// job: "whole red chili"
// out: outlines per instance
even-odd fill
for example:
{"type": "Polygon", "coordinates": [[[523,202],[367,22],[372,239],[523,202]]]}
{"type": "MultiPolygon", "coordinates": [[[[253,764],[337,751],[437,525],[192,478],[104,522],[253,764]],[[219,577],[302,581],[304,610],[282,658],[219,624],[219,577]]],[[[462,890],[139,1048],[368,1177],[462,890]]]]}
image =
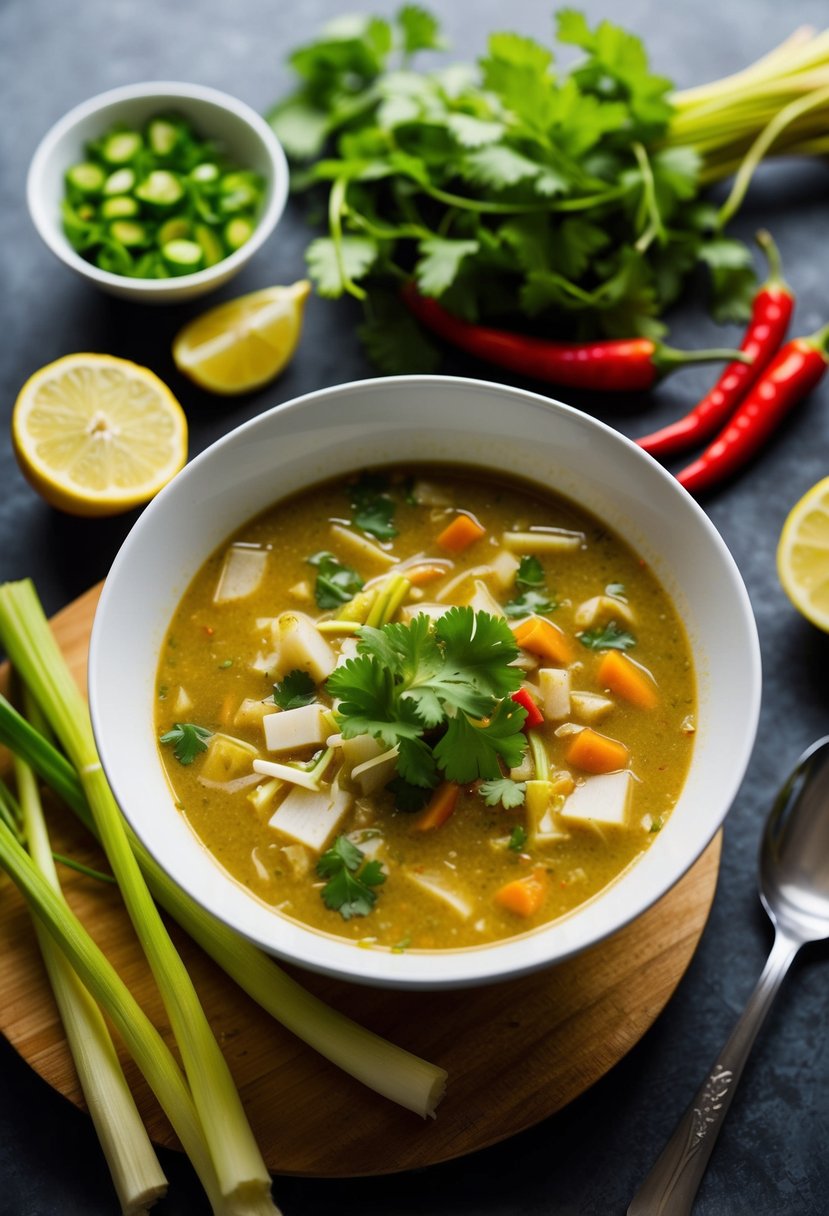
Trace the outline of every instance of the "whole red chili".
{"type": "Polygon", "coordinates": [[[588,343],[563,343],[468,323],[452,315],[433,299],[421,296],[411,283],[403,291],[404,299],[411,312],[422,324],[459,349],[502,367],[530,377],[562,385],[607,391],[636,391],[648,389],[662,376],[687,364],[715,360],[748,358],[735,351],[719,349],[690,352],[679,351],[646,338],[600,340],[588,343]]]}
{"type": "Polygon", "coordinates": [[[695,494],[705,491],[736,472],[756,454],[790,410],[818,384],[829,365],[829,325],[810,336],[794,339],[783,346],[759,381],[754,386],[737,409],[731,420],[699,458],[677,474],[677,478],[686,489],[695,494]]]}
{"type": "Polygon", "coordinates": [[[770,266],[769,277],[756,293],[752,308],[752,315],[740,348],[751,362],[732,362],[727,366],[714,386],[689,413],[669,425],[636,440],[637,444],[655,457],[669,458],[708,439],[720,429],[769,364],[782,343],[794,306],[794,294],[782,278],[778,251],[769,233],[761,231],[756,238],[766,253],[770,266]]]}

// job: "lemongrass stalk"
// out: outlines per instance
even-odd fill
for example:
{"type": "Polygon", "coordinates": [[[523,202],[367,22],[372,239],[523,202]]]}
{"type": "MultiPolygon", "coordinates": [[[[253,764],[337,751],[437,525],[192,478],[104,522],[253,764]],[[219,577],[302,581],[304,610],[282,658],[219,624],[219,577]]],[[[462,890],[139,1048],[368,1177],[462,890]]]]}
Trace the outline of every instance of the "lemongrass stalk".
{"type": "Polygon", "coordinates": [[[826,32],[816,36],[809,27],[801,27],[779,45],[747,67],[733,74],[708,83],[675,92],[670,98],[671,104],[681,110],[698,104],[713,97],[724,97],[738,93],[748,84],[769,79],[777,75],[800,70],[822,60],[829,42],[826,32]]]}
{"type": "Polygon", "coordinates": [[[227,1212],[211,1157],[191,1095],[175,1060],[161,1037],[109,962],[61,896],[57,893],[26,851],[4,824],[0,822],[0,865],[18,886],[33,912],[57,944],[90,996],[105,1010],[160,1103],[196,1170],[217,1216],[227,1212]]]}
{"type": "Polygon", "coordinates": [[[813,94],[799,99],[783,109],[772,119],[754,141],[738,171],[732,188],[726,200],[721,207],[718,214],[720,225],[724,226],[739,208],[744,198],[756,168],[783,131],[796,119],[808,111],[829,102],[829,87],[817,91],[813,94]]]}
{"type": "MultiPolygon", "coordinates": [[[[35,919],[36,936],[84,1096],[107,1163],[123,1216],[140,1216],[167,1191],[167,1182],[129,1089],[100,1010],[45,927],[35,919]]],[[[34,771],[17,756],[14,764],[28,851],[45,879],[59,895],[61,890],[54,862],[34,771]]]]}
{"type": "MultiPolygon", "coordinates": [[[[156,900],[179,924],[250,997],[292,1033],[344,1071],[379,1094],[423,1117],[433,1116],[446,1088],[447,1072],[370,1031],[325,1004],[292,979],[272,959],[193,902],[166,874],[127,825],[129,843],[156,900]]],[[[71,764],[0,695],[0,741],[23,757],[98,839],[99,835],[79,778],[71,764]]]]}
{"type": "Polygon", "coordinates": [[[30,690],[77,771],[98,828],[102,844],[120,888],[129,916],[149,963],[168,1013],[223,1196],[250,1197],[251,1209],[277,1211],[270,1200],[270,1209],[263,1206],[270,1193],[270,1177],[244,1113],[239,1095],[188,974],[166,930],[128,842],[123,819],[103,773],[97,753],[87,707],[52,634],[31,580],[0,586],[0,638],[15,669],[30,690]]]}
{"type": "Polygon", "coordinates": [[[542,740],[535,731],[529,730],[527,734],[530,752],[532,757],[535,773],[535,779],[541,781],[548,781],[550,777],[550,767],[549,756],[542,740]]]}
{"type": "Polygon", "coordinates": [[[0,818],[21,841],[24,839],[21,826],[22,822],[21,810],[17,801],[12,793],[0,778],[0,818]]]}
{"type": "Polygon", "coordinates": [[[412,585],[410,581],[402,575],[397,575],[394,585],[389,591],[381,624],[385,625],[393,620],[399,609],[407,598],[412,585]]]}

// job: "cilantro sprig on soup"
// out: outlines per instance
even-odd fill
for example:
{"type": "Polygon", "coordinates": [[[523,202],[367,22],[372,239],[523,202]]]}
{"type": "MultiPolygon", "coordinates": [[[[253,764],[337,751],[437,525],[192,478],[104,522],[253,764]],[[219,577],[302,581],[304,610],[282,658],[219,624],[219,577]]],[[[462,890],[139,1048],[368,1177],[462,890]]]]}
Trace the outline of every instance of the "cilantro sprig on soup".
{"type": "Polygon", "coordinates": [[[157,724],[161,754],[178,808],[220,865],[278,913],[369,947],[428,950],[475,946],[523,933],[563,916],[602,890],[648,848],[676,804],[689,764],[694,735],[695,679],[685,631],[668,596],[647,566],[613,531],[569,501],[480,469],[442,467],[372,472],[317,487],[279,504],[248,524],[209,559],[183,596],[165,642],[158,672],[157,724]]]}

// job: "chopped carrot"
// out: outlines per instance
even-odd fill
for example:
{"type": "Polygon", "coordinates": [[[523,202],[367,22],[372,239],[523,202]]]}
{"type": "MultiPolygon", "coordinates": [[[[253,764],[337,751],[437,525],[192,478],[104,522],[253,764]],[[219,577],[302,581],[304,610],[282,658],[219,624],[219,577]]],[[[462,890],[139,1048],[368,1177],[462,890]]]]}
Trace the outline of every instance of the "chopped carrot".
{"type": "Polygon", "coordinates": [[[593,774],[606,773],[623,769],[628,765],[629,751],[625,744],[586,727],[574,735],[566,753],[567,762],[576,767],[593,774]]]}
{"type": "Polygon", "coordinates": [[[446,565],[426,563],[408,568],[405,573],[408,580],[412,586],[421,586],[437,580],[445,576],[451,568],[451,564],[447,561],[446,565]]]}
{"type": "Polygon", "coordinates": [[[516,641],[521,648],[557,664],[567,664],[572,661],[573,655],[570,640],[561,628],[545,618],[539,617],[531,617],[512,628],[516,641]]]}
{"type": "Polygon", "coordinates": [[[610,650],[603,655],[597,670],[597,678],[600,685],[640,708],[647,709],[654,709],[660,700],[653,678],[646,671],[624,654],[616,650],[610,650]]]}
{"type": "Polygon", "coordinates": [[[495,892],[494,901],[503,908],[519,916],[529,918],[540,910],[546,898],[550,886],[548,874],[542,866],[536,866],[531,873],[507,883],[495,892]]]}
{"type": "Polygon", "coordinates": [[[468,514],[459,512],[446,528],[437,536],[437,544],[451,553],[458,554],[464,551],[471,545],[486,534],[486,530],[478,521],[468,514]]]}
{"type": "Polygon", "coordinates": [[[447,781],[440,784],[436,789],[426,807],[419,817],[415,825],[418,830],[423,831],[431,830],[442,826],[454,812],[460,791],[460,785],[447,781]]]}

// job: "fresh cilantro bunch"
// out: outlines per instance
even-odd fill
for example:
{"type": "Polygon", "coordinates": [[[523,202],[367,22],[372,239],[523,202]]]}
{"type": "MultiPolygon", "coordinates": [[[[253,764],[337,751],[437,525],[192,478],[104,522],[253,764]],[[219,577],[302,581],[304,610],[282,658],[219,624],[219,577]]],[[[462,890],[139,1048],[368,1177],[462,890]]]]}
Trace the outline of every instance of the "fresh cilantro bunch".
{"type": "Polygon", "coordinates": [[[491,780],[502,777],[501,762],[510,768],[519,765],[527,742],[521,730],[527,712],[509,697],[521,683],[521,671],[508,665],[519,653],[512,633],[505,621],[467,607],[453,607],[435,623],[422,614],[407,625],[392,622],[379,629],[362,627],[356,656],[334,671],[326,683],[329,694],[341,700],[337,710],[345,739],[368,733],[389,747],[398,747],[397,769],[400,781],[421,789],[433,789],[443,778],[465,784],[480,778],[491,780]]]}
{"type": "Polygon", "coordinates": [[[747,246],[720,234],[715,208],[701,199],[701,157],[670,136],[672,81],[652,73],[641,40],[606,20],[591,29],[582,13],[565,8],[555,15],[557,40],[583,53],[569,72],[556,68],[553,50],[517,33],[492,33],[486,55],[477,63],[416,72],[411,56],[443,47],[437,19],[417,6],[405,5],[391,21],[371,16],[342,18],[289,58],[301,81],[297,90],[273,109],[269,119],[295,163],[294,188],[325,191],[330,232],[312,242],[307,252],[308,270],[322,295],[350,293],[365,301],[367,320],[362,332],[369,353],[381,369],[392,372],[432,369],[437,355],[398,299],[400,280],[414,278],[420,291],[467,320],[500,323],[563,337],[662,335],[661,317],[698,263],[711,271],[714,313],[720,320],[745,317],[755,284],[747,246]]]}

